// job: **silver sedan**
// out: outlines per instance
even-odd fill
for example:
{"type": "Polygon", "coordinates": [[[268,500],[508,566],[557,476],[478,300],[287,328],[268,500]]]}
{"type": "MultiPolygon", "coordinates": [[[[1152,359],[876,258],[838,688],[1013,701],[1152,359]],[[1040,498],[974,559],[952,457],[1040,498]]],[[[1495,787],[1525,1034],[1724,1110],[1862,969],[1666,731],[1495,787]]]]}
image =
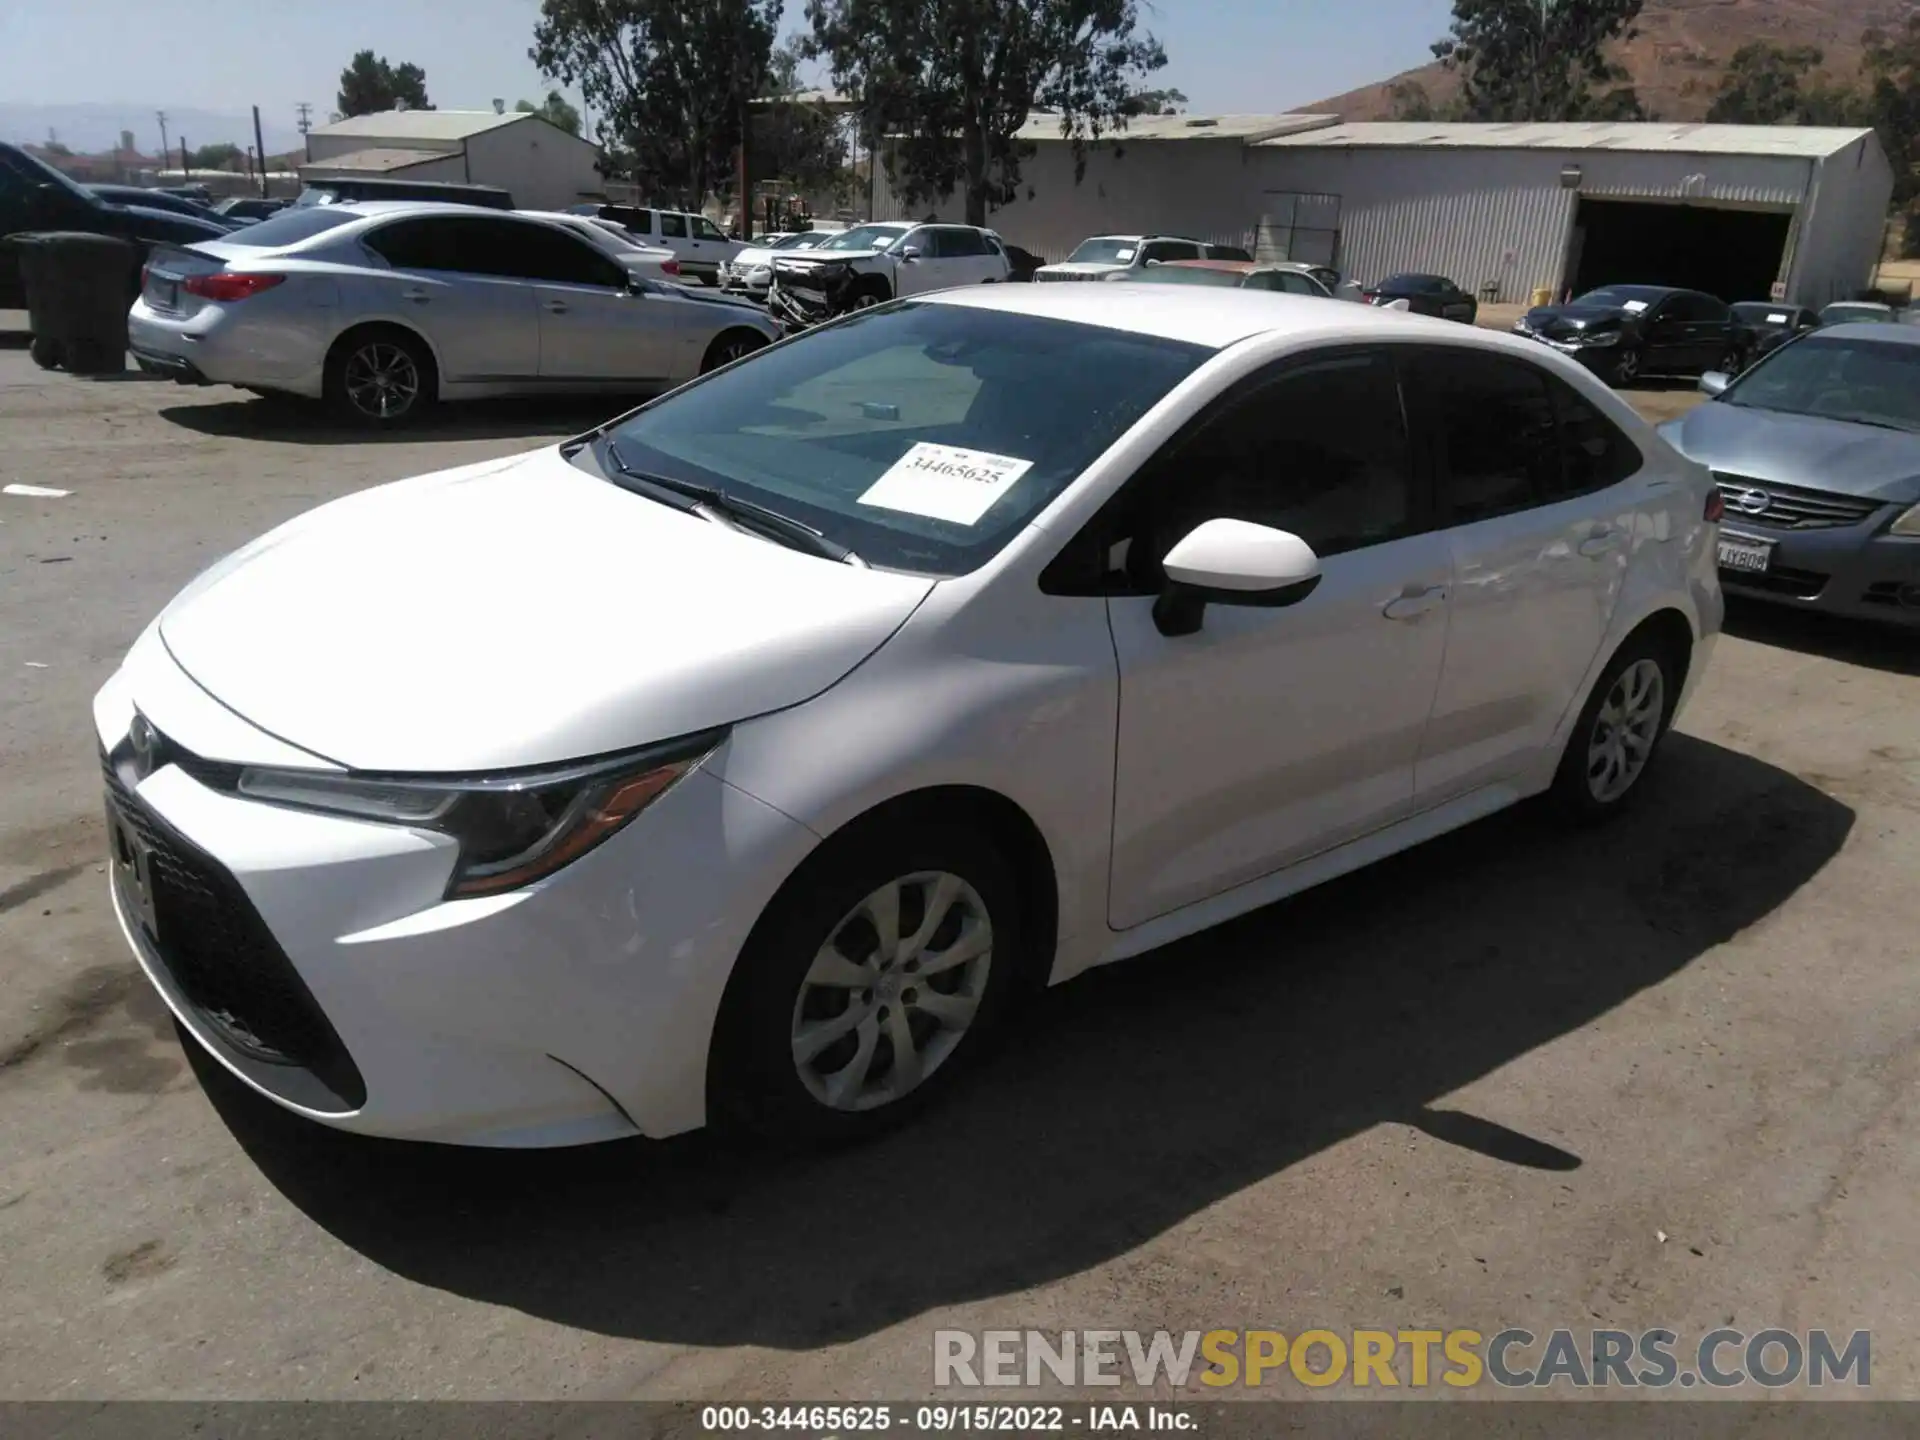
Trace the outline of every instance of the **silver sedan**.
{"type": "Polygon", "coordinates": [[[750,304],[632,275],[605,252],[559,225],[541,219],[451,204],[372,202],[292,209],[216,241],[154,253],[129,316],[130,347],[142,368],[193,384],[217,383],[325,400],[348,420],[386,426],[410,419],[438,399],[668,388],[746,355],[780,337],[780,325],[750,304]]]}

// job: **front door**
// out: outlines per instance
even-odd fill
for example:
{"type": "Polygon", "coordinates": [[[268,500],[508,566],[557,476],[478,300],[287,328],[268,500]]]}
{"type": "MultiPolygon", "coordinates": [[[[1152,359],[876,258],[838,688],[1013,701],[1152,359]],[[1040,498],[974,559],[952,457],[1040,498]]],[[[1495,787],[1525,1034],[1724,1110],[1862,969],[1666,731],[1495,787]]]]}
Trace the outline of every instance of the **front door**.
{"type": "Polygon", "coordinates": [[[1285,365],[1242,386],[1129,484],[1118,523],[1130,592],[1108,601],[1121,682],[1109,920],[1121,930],[1233,888],[1404,818],[1412,803],[1414,768],[1446,648],[1451,564],[1446,538],[1430,529],[1425,488],[1417,483],[1393,361],[1379,352],[1351,351],[1285,365]],[[1161,556],[1196,524],[1222,515],[1291,530],[1322,556],[1322,581],[1305,600],[1282,610],[1210,604],[1197,634],[1164,637],[1152,619],[1161,556]]]}
{"type": "Polygon", "coordinates": [[[538,326],[534,295],[527,284],[502,268],[503,250],[499,227],[515,222],[480,217],[436,214],[400,219],[368,233],[361,243],[386,261],[388,269],[341,269],[338,280],[343,313],[369,318],[387,318],[423,333],[433,348],[445,382],[479,384],[527,381],[538,374],[538,326]]]}
{"type": "Polygon", "coordinates": [[[1438,447],[1440,515],[1453,545],[1454,587],[1448,654],[1418,767],[1417,790],[1423,808],[1518,774],[1540,755],[1569,707],[1584,702],[1581,687],[1610,624],[1629,563],[1634,505],[1618,483],[1640,463],[1632,445],[1574,388],[1523,359],[1437,347],[1416,357],[1410,377],[1415,410],[1438,447]]]}
{"type": "Polygon", "coordinates": [[[539,376],[543,381],[628,382],[647,385],[664,379],[671,370],[666,329],[648,323],[643,300],[630,291],[625,270],[590,243],[555,227],[528,221],[503,220],[502,266],[532,284],[538,323],[539,376]]]}

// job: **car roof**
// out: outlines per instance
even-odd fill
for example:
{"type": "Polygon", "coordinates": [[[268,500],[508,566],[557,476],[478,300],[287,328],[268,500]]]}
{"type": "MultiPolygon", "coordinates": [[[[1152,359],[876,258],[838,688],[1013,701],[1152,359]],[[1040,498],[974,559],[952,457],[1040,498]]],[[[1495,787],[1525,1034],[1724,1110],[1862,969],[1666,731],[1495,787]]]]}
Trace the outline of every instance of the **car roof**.
{"type": "Polygon", "coordinates": [[[1877,322],[1844,323],[1823,328],[1808,335],[1805,339],[1853,338],[1910,346],[1920,346],[1920,326],[1908,325],[1889,325],[1877,322]]]}
{"type": "Polygon", "coordinates": [[[1432,340],[1497,350],[1539,361],[1542,346],[1501,333],[1395,310],[1330,303],[1323,298],[1231,288],[1143,285],[1067,286],[992,285],[962,287],[919,296],[917,303],[953,304],[1063,320],[1221,349],[1257,335],[1295,335],[1359,341],[1418,333],[1432,340]]]}

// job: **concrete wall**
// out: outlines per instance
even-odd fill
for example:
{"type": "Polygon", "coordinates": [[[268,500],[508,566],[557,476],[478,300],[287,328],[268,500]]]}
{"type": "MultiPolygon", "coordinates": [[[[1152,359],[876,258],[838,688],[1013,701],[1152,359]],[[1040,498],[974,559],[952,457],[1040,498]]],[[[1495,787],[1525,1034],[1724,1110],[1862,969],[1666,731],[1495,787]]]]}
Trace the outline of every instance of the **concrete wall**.
{"type": "Polygon", "coordinates": [[[595,168],[599,148],[543,121],[529,120],[485,131],[467,140],[467,161],[471,183],[507,188],[519,208],[559,210],[601,190],[605,183],[595,168]]]}

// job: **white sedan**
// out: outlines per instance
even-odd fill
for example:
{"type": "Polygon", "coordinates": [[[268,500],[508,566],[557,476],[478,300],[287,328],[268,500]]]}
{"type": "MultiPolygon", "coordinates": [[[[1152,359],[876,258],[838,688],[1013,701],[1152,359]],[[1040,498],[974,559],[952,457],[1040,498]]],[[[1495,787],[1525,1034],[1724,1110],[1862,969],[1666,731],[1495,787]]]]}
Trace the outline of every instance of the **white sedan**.
{"type": "Polygon", "coordinates": [[[815,249],[833,239],[838,232],[816,230],[764,236],[719,266],[718,282],[724,290],[764,299],[771,286],[773,264],[776,253],[815,249]]]}
{"type": "Polygon", "coordinates": [[[609,255],[631,275],[642,279],[676,281],[680,278],[680,266],[673,251],[663,247],[645,245],[633,238],[626,228],[611,220],[552,211],[523,211],[517,212],[561,226],[579,235],[609,255]]]}
{"type": "Polygon", "coordinates": [[[1032,988],[1150,950],[1543,793],[1572,818],[1603,818],[1640,797],[1673,717],[1700,679],[1721,622],[1715,487],[1582,368],[1534,344],[1463,326],[1282,295],[1146,286],[973,287],[886,306],[775,346],[564,444],[367,490],[298,517],[214,565],[164,608],[93,703],[111,822],[113,903],[137,960],[189,1033],[236,1076],[292,1112],[354,1131],[503,1147],[680,1133],[716,1121],[790,1138],[841,1139],[896,1121],[954,1084],[1032,988]]]}

